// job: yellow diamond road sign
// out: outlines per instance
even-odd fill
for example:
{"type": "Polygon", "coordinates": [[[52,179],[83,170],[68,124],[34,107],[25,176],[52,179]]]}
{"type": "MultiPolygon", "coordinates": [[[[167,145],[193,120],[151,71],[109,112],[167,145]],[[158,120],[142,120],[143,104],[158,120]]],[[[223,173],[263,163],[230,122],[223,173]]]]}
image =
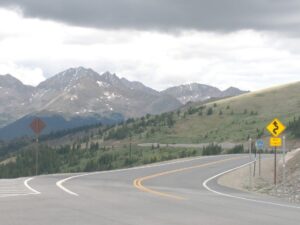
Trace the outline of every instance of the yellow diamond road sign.
{"type": "Polygon", "coordinates": [[[271,133],[273,137],[278,137],[286,128],[280,121],[280,120],[276,118],[267,126],[267,130],[271,133]]]}

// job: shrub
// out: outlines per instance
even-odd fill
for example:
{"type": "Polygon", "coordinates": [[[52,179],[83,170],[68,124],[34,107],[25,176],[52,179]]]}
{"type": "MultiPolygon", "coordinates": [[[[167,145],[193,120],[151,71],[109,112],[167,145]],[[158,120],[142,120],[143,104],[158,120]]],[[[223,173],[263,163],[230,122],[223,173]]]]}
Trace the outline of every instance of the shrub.
{"type": "Polygon", "coordinates": [[[205,147],[203,147],[203,151],[202,154],[205,155],[219,155],[222,151],[222,150],[221,146],[217,145],[216,145],[212,143],[205,147]]]}
{"type": "Polygon", "coordinates": [[[234,146],[231,150],[230,148],[227,152],[229,154],[235,154],[244,153],[244,146],[242,145],[238,145],[234,146]]]}
{"type": "Polygon", "coordinates": [[[213,113],[213,108],[209,107],[211,108],[208,108],[207,113],[207,115],[212,115],[213,113]]]}
{"type": "Polygon", "coordinates": [[[293,134],[291,135],[293,135],[298,138],[300,137],[300,116],[298,119],[294,118],[293,121],[289,122],[287,129],[288,130],[293,134]]]}

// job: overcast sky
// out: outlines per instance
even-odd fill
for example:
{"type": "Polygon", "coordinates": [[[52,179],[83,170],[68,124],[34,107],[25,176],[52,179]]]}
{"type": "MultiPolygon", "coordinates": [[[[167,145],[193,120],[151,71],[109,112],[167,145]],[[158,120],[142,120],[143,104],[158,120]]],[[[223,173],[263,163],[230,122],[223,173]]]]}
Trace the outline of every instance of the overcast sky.
{"type": "Polygon", "coordinates": [[[9,73],[27,84],[36,85],[45,79],[70,67],[82,66],[91,68],[100,73],[108,71],[131,80],[138,80],[151,87],[160,90],[175,85],[194,82],[209,84],[224,89],[230,86],[235,86],[247,90],[255,90],[271,86],[300,80],[300,0],[91,0],[87,1],[77,0],[0,0],[0,74],[9,73]]]}

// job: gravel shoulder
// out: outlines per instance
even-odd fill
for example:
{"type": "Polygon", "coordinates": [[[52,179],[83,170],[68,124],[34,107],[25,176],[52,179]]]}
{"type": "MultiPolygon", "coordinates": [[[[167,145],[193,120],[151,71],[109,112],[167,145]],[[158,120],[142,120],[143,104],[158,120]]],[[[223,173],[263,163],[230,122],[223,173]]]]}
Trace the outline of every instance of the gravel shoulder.
{"type": "Polygon", "coordinates": [[[253,164],[231,172],[226,174],[219,178],[218,183],[221,185],[240,190],[250,192],[255,192],[263,194],[266,194],[278,197],[283,198],[291,202],[300,203],[300,149],[297,149],[287,153],[286,158],[286,185],[283,185],[283,172],[282,155],[278,153],[277,182],[278,180],[276,187],[274,184],[274,159],[273,155],[266,156],[261,162],[261,172],[259,176],[259,164],[257,160],[256,166],[253,164]],[[250,170],[252,175],[250,179],[250,170]],[[255,170],[255,177],[254,174],[254,168],[255,170]]]}

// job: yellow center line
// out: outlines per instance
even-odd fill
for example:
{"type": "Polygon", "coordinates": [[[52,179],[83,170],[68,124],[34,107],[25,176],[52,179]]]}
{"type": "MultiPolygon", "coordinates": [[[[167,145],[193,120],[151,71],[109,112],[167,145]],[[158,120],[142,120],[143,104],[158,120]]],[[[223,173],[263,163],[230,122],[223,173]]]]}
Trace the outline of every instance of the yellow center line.
{"type": "Polygon", "coordinates": [[[199,168],[208,166],[212,165],[231,160],[243,158],[244,157],[233,157],[235,158],[224,159],[208,163],[198,165],[194,166],[181,168],[163,172],[158,173],[143,177],[135,179],[133,182],[134,187],[142,191],[146,192],[162,197],[169,198],[177,200],[186,200],[186,198],[184,197],[173,194],[166,193],[154,190],[144,186],[143,183],[144,181],[156,178],[158,177],[172,174],[186,171],[199,168]]]}

